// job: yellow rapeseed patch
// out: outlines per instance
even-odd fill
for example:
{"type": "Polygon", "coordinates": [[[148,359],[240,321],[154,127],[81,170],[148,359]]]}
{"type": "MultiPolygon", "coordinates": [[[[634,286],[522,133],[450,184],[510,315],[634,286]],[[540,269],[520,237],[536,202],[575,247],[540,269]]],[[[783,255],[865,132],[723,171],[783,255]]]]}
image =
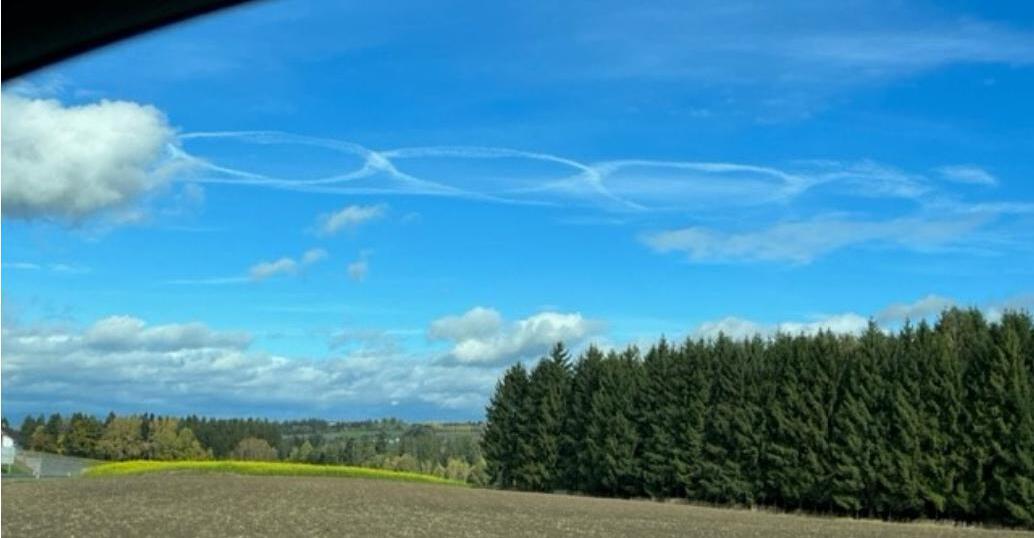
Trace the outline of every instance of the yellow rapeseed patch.
{"type": "Polygon", "coordinates": [[[83,474],[90,477],[119,476],[152,473],[176,472],[211,473],[225,473],[246,475],[319,476],[374,479],[463,486],[468,486],[463,482],[419,473],[395,471],[340,465],[325,465],[285,462],[254,461],[168,461],[135,460],[100,464],[87,469],[83,474]]]}

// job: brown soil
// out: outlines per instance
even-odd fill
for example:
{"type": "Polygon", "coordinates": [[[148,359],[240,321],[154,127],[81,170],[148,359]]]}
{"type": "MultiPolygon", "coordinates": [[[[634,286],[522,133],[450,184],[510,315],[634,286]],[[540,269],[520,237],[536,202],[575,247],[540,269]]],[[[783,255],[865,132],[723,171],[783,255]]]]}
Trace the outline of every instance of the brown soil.
{"type": "Polygon", "coordinates": [[[1030,533],[961,528],[935,524],[894,524],[838,518],[811,517],[661,503],[484,490],[370,480],[317,477],[275,477],[220,475],[169,474],[122,477],[4,482],[2,489],[2,533],[4,537],[35,536],[164,536],[168,537],[293,536],[569,536],[790,537],[883,536],[932,537],[1034,536],[1030,533]]]}

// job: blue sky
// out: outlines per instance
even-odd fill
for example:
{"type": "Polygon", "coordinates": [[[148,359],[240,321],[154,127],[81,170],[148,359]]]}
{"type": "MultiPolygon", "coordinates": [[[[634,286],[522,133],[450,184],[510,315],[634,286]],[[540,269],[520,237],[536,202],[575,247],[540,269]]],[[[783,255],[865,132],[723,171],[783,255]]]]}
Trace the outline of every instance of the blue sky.
{"type": "Polygon", "coordinates": [[[617,346],[670,338],[818,330],[857,331],[871,318],[890,328],[954,304],[980,307],[993,317],[1004,308],[1030,308],[1034,296],[1034,9],[1022,3],[921,2],[757,3],[336,3],[277,1],[250,5],[139,37],[33,74],[3,87],[3,414],[71,410],[342,418],[393,415],[411,419],[478,419],[501,369],[518,360],[533,361],[552,341],[617,346]]]}

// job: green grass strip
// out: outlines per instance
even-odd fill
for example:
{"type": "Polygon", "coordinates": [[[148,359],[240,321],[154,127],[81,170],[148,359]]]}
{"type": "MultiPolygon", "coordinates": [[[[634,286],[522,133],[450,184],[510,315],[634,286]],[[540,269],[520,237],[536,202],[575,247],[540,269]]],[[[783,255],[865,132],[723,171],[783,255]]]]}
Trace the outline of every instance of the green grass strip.
{"type": "Polygon", "coordinates": [[[284,462],[249,461],[166,461],[135,460],[131,461],[105,463],[93,466],[84,471],[84,476],[95,477],[120,476],[170,472],[223,473],[268,476],[319,476],[376,479],[459,486],[469,486],[465,482],[441,478],[426,474],[337,465],[324,465],[284,462]]]}

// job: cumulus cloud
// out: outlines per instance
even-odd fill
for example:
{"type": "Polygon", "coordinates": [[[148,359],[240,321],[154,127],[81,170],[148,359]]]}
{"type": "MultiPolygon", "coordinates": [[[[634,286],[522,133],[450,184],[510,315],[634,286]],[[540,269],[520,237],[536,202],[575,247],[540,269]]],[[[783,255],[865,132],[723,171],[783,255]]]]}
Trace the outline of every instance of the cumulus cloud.
{"type": "Polygon", "coordinates": [[[166,174],[162,172],[159,161],[165,147],[172,141],[174,133],[163,114],[154,107],[126,101],[102,101],[88,105],[66,106],[53,99],[35,99],[4,93],[2,99],[3,114],[2,129],[2,192],[5,216],[20,219],[50,218],[70,222],[77,222],[105,211],[123,209],[163,184],[166,174]]]}
{"type": "Polygon", "coordinates": [[[732,316],[728,316],[715,321],[707,321],[702,323],[692,331],[692,336],[700,338],[715,338],[723,334],[728,337],[736,339],[750,338],[756,335],[766,335],[774,331],[771,328],[750,320],[732,316]]]}
{"type": "Polygon", "coordinates": [[[319,262],[326,258],[328,254],[324,249],[310,249],[304,253],[298,261],[289,257],[283,257],[276,260],[260,262],[252,266],[249,270],[249,275],[252,280],[262,280],[281,275],[292,275],[296,274],[303,268],[319,262]]]}
{"type": "MultiPolygon", "coordinates": [[[[846,312],[834,315],[820,316],[804,321],[786,321],[775,323],[764,323],[733,316],[701,323],[691,331],[690,336],[701,338],[714,338],[721,334],[737,339],[748,338],[757,335],[767,337],[778,333],[795,334],[814,334],[820,331],[829,331],[839,334],[859,334],[867,329],[870,318],[884,329],[891,329],[906,322],[932,318],[949,308],[960,306],[960,302],[954,299],[934,294],[929,294],[915,301],[894,303],[884,308],[871,318],[854,312],[846,312]]],[[[989,301],[976,306],[991,320],[998,320],[1006,310],[1028,310],[1034,307],[1034,294],[1015,295],[1002,300],[989,301]]]]}
{"type": "Polygon", "coordinates": [[[761,323],[737,317],[726,317],[716,321],[704,322],[692,331],[692,336],[706,339],[715,338],[722,334],[733,339],[742,339],[757,336],[767,337],[778,333],[793,334],[815,334],[821,331],[829,331],[839,334],[859,334],[865,330],[868,324],[867,318],[851,312],[818,318],[808,321],[792,321],[770,324],[761,323]]]}
{"type": "Polygon", "coordinates": [[[322,215],[319,219],[319,230],[326,235],[333,235],[344,229],[353,229],[369,221],[382,217],[386,211],[386,206],[380,204],[367,206],[357,205],[352,205],[345,207],[338,211],[328,214],[322,215]]]}
{"type": "Polygon", "coordinates": [[[506,324],[500,313],[492,308],[476,307],[461,315],[444,317],[432,322],[428,330],[428,338],[451,342],[452,348],[444,359],[448,363],[493,366],[541,354],[554,344],[561,341],[569,345],[574,345],[601,331],[604,327],[601,322],[584,318],[580,313],[543,312],[506,324]]]}
{"type": "Polygon", "coordinates": [[[503,320],[501,314],[493,309],[478,306],[460,315],[446,316],[432,322],[428,330],[428,337],[437,340],[462,340],[470,338],[479,339],[489,338],[499,333],[503,326],[503,320]]]}
{"type": "Polygon", "coordinates": [[[198,322],[152,326],[148,326],[143,320],[129,316],[113,316],[99,320],[85,330],[82,336],[82,342],[87,348],[109,351],[140,349],[150,351],[170,351],[211,348],[224,349],[245,349],[251,341],[251,336],[243,332],[217,332],[198,322]]]}
{"type": "Polygon", "coordinates": [[[938,168],[937,171],[944,179],[955,182],[989,186],[995,186],[998,182],[997,178],[989,172],[980,167],[972,165],[950,165],[938,168]]]}
{"type": "Polygon", "coordinates": [[[955,306],[956,302],[952,299],[934,294],[930,294],[911,303],[896,303],[888,306],[877,315],[877,319],[882,323],[889,323],[902,322],[906,320],[918,320],[939,314],[945,309],[955,306]]]}
{"type": "Polygon", "coordinates": [[[980,215],[968,215],[950,219],[900,218],[885,220],[854,220],[837,217],[827,217],[808,220],[782,222],[767,228],[741,232],[729,232],[702,227],[692,227],[656,232],[644,235],[641,240],[648,246],[659,253],[678,252],[686,254],[690,260],[702,262],[749,262],[753,261],[807,263],[822,255],[845,248],[869,244],[879,244],[923,250],[947,247],[959,244],[966,235],[976,230],[986,222],[987,217],[980,215]]]}
{"type": "Polygon", "coordinates": [[[130,315],[104,318],[82,329],[66,326],[3,324],[2,341],[4,352],[3,394],[5,406],[31,412],[52,407],[58,399],[77,409],[103,413],[110,409],[178,413],[239,413],[242,408],[281,415],[309,416],[313,413],[341,413],[346,408],[390,409],[394,403],[430,413],[460,413],[464,416],[475,416],[482,410],[499,372],[484,368],[435,364],[379,349],[365,349],[342,356],[315,359],[286,357],[248,348],[249,336],[245,333],[216,331],[198,323],[151,325],[130,315]]]}

